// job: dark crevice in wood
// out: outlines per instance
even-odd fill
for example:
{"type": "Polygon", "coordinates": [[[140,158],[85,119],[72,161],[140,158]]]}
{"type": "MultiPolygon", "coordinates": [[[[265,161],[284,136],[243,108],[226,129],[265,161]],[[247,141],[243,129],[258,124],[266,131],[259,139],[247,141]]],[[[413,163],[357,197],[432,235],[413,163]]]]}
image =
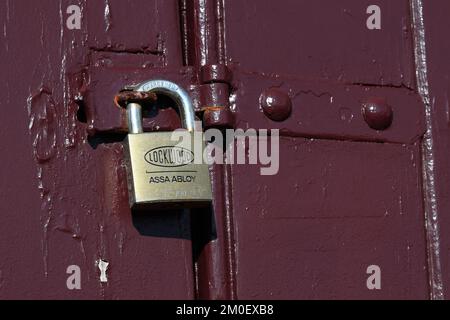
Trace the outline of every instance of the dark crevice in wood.
{"type": "Polygon", "coordinates": [[[148,55],[163,56],[164,52],[158,50],[154,50],[147,48],[130,48],[126,49],[112,48],[106,47],[108,48],[101,48],[91,47],[90,50],[94,52],[105,53],[127,54],[144,55],[148,55]]]}
{"type": "Polygon", "coordinates": [[[88,142],[91,147],[95,150],[96,149],[101,145],[109,144],[122,143],[126,138],[127,134],[123,133],[108,132],[104,132],[102,133],[98,133],[92,136],[88,136],[88,142]]]}

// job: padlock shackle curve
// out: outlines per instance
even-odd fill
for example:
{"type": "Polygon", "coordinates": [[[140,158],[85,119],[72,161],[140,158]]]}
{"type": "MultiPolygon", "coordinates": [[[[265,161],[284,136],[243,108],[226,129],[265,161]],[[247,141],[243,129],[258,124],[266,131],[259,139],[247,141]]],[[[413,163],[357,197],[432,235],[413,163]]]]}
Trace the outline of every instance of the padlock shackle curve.
{"type": "Polygon", "coordinates": [[[151,80],[138,85],[134,89],[135,91],[142,92],[148,92],[158,94],[162,94],[167,96],[175,101],[179,110],[182,124],[183,128],[190,132],[194,132],[195,128],[195,113],[192,101],[188,93],[181,87],[175,83],[165,80],[155,79],[157,80],[151,80]]]}

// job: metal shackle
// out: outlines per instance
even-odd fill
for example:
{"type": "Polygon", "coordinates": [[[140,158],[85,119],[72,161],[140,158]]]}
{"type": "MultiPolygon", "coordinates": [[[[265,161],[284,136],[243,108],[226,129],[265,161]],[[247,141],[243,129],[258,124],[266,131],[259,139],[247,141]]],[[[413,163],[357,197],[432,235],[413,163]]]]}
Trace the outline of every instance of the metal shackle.
{"type": "MultiPolygon", "coordinates": [[[[190,132],[194,132],[195,126],[195,114],[192,100],[186,91],[178,85],[170,81],[164,80],[151,80],[135,86],[133,90],[137,92],[145,92],[165,95],[174,100],[179,110],[182,123],[182,127],[190,132]]],[[[142,108],[140,104],[136,103],[129,103],[127,106],[127,113],[129,133],[132,134],[138,134],[143,133],[142,116],[142,108]]]]}

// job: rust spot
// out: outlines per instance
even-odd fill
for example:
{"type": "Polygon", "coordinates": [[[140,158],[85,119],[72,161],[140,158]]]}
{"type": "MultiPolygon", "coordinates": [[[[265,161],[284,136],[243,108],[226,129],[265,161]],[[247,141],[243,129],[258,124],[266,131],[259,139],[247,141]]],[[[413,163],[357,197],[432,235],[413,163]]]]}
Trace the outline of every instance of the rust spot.
{"type": "Polygon", "coordinates": [[[209,107],[204,107],[200,110],[205,111],[219,111],[225,108],[222,106],[207,106],[209,107]]]}
{"type": "Polygon", "coordinates": [[[208,107],[201,109],[204,110],[203,120],[205,128],[213,128],[211,127],[220,128],[232,128],[234,124],[234,117],[231,111],[227,108],[215,106],[210,106],[212,107],[208,107]]]}
{"type": "Polygon", "coordinates": [[[157,98],[156,94],[152,93],[145,92],[129,91],[124,91],[119,93],[115,96],[114,101],[115,105],[120,108],[126,108],[128,103],[137,103],[154,102],[158,99],[157,98]]]}

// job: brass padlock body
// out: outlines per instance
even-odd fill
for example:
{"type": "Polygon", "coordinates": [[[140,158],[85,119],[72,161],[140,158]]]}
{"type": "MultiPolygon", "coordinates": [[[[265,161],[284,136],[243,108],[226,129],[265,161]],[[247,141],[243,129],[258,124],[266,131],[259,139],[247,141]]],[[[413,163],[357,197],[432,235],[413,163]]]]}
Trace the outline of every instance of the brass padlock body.
{"type": "Polygon", "coordinates": [[[143,208],[169,209],[178,207],[189,208],[203,206],[211,204],[212,196],[208,164],[194,164],[194,145],[204,146],[204,141],[193,141],[202,137],[199,133],[191,134],[191,151],[187,148],[177,147],[177,141],[171,141],[172,132],[160,132],[158,133],[128,134],[126,144],[126,159],[128,171],[128,179],[131,208],[143,208]]]}

